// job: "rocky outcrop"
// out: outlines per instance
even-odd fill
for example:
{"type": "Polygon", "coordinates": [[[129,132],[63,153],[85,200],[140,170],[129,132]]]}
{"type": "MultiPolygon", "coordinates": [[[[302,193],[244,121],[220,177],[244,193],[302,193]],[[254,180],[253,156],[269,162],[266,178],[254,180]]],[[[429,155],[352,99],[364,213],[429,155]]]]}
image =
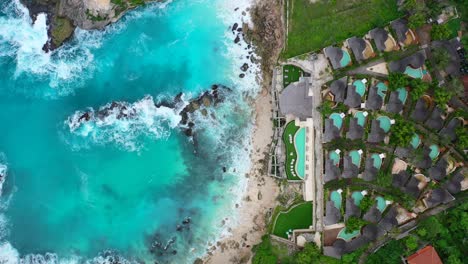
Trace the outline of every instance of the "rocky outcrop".
{"type": "MultiPolygon", "coordinates": [[[[48,31],[49,39],[44,45],[43,49],[48,52],[60,46],[71,37],[76,27],[89,30],[92,29],[101,29],[111,23],[115,22],[127,11],[141,5],[145,4],[146,0],[21,0],[24,5],[29,9],[30,15],[34,22],[36,17],[39,13],[46,13],[48,18],[47,23],[49,27],[48,31]]],[[[157,2],[162,0],[153,0],[157,2]]]]}
{"type": "MultiPolygon", "coordinates": [[[[152,97],[148,96],[138,102],[140,104],[131,104],[127,102],[115,101],[101,107],[97,110],[90,108],[85,111],[78,111],[68,119],[67,123],[71,131],[74,131],[86,123],[94,123],[98,122],[105,123],[110,119],[125,120],[130,120],[139,118],[138,105],[147,103],[153,105],[157,108],[165,107],[172,109],[181,117],[178,125],[185,135],[192,137],[194,136],[195,120],[196,115],[200,114],[207,117],[209,108],[214,107],[219,103],[223,101],[230,89],[224,86],[218,85],[213,85],[210,90],[203,93],[198,97],[193,99],[188,102],[184,102],[182,93],[178,94],[173,100],[154,103],[152,97]]],[[[209,115],[214,118],[213,114],[209,115]]]]}
{"type": "Polygon", "coordinates": [[[282,5],[280,0],[268,0],[264,1],[258,1],[258,2],[251,11],[252,21],[254,25],[252,29],[245,26],[244,30],[247,34],[247,38],[255,44],[256,48],[256,53],[263,59],[261,64],[263,75],[264,85],[269,85],[271,81],[271,74],[280,52],[283,46],[284,40],[284,29],[282,19],[282,5]]]}

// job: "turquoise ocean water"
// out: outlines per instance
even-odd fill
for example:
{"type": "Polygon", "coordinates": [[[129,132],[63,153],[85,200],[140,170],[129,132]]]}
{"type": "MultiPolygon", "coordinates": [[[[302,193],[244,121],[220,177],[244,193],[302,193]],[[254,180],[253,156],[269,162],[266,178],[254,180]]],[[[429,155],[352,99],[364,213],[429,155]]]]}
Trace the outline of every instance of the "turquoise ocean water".
{"type": "Polygon", "coordinates": [[[46,39],[45,15],[39,15],[33,26],[26,10],[16,1],[0,0],[0,163],[8,167],[0,198],[0,263],[37,263],[42,260],[61,262],[103,262],[110,255],[117,255],[130,261],[173,263],[190,263],[204,253],[209,243],[215,241],[223,232],[222,220],[233,221],[234,204],[240,200],[244,177],[249,167],[249,133],[252,125],[251,110],[244,96],[256,93],[255,66],[241,80],[239,66],[247,60],[248,50],[245,43],[233,44],[234,35],[229,28],[232,24],[248,18],[242,15],[249,1],[233,3],[222,0],[177,0],[164,4],[154,4],[132,11],[120,21],[103,31],[76,31],[75,37],[63,47],[50,54],[42,53],[41,48],[46,39]],[[178,109],[156,108],[152,101],[169,100],[182,91],[186,101],[211,88],[211,84],[222,84],[233,88],[225,102],[211,108],[208,116],[196,115],[197,146],[178,128],[178,109]],[[77,129],[71,129],[68,121],[76,112],[104,106],[113,101],[126,102],[139,113],[136,118],[126,120],[108,119],[103,122],[90,123],[77,129]],[[152,253],[149,248],[160,243],[152,253]],[[182,223],[188,216],[191,224],[182,223]],[[184,228],[177,232],[177,225],[184,228]]]}

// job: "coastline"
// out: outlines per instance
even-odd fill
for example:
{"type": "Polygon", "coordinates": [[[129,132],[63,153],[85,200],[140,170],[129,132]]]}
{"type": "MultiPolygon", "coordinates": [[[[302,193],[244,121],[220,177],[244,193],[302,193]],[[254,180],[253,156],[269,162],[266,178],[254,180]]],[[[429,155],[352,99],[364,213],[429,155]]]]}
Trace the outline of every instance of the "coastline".
{"type": "Polygon", "coordinates": [[[254,103],[255,111],[255,126],[252,133],[252,152],[250,157],[252,164],[248,178],[247,188],[243,195],[242,203],[239,207],[237,212],[240,224],[230,227],[230,234],[226,237],[217,242],[215,246],[211,247],[203,258],[203,263],[249,263],[252,256],[251,248],[260,242],[266,227],[266,215],[274,209],[276,205],[276,197],[279,191],[279,186],[273,178],[265,174],[265,157],[269,150],[269,146],[273,135],[273,128],[271,120],[271,113],[272,105],[270,99],[270,95],[267,89],[263,88],[256,98],[254,103]]]}
{"type": "Polygon", "coordinates": [[[276,199],[280,188],[277,180],[267,175],[267,166],[269,149],[273,138],[273,132],[272,113],[273,109],[270,89],[272,78],[272,71],[283,45],[284,33],[281,11],[282,7],[281,1],[261,0],[254,0],[250,9],[252,28],[244,24],[247,39],[254,44],[255,54],[259,55],[261,66],[258,73],[260,82],[261,90],[256,96],[252,103],[254,111],[254,125],[251,136],[252,150],[250,155],[251,165],[247,181],[247,186],[242,198],[242,202],[238,208],[237,215],[237,224],[228,227],[229,234],[217,241],[215,245],[210,245],[202,259],[198,259],[194,262],[198,264],[205,263],[209,264],[226,263],[251,263],[252,257],[252,247],[261,242],[261,238],[266,232],[266,227],[272,212],[278,204],[276,199]]]}

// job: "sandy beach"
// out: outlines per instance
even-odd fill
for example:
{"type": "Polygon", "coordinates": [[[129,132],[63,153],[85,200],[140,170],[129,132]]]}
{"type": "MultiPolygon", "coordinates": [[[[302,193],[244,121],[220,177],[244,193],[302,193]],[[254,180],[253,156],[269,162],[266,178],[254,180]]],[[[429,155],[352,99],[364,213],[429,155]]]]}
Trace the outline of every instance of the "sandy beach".
{"type": "Polygon", "coordinates": [[[216,250],[208,252],[203,263],[250,263],[252,246],[259,243],[263,234],[265,233],[265,215],[276,206],[276,199],[279,189],[278,185],[273,178],[268,176],[264,167],[264,160],[269,148],[273,134],[273,127],[271,121],[271,108],[270,95],[265,88],[257,97],[255,103],[256,112],[255,121],[255,126],[252,139],[253,151],[251,155],[252,161],[252,167],[249,174],[247,191],[244,195],[244,199],[238,210],[238,217],[242,224],[232,227],[231,231],[231,235],[216,243],[216,250]]]}

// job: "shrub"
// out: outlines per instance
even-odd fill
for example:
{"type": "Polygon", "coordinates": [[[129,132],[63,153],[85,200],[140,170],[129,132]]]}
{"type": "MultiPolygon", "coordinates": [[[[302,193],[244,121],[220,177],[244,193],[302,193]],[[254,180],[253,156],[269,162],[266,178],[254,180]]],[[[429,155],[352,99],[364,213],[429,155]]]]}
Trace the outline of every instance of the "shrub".
{"type": "Polygon", "coordinates": [[[452,94],[445,89],[441,87],[437,87],[434,92],[434,100],[437,105],[442,106],[446,105],[451,98],[452,98],[452,94]]]}
{"type": "Polygon", "coordinates": [[[412,29],[416,29],[424,25],[426,21],[426,15],[422,12],[416,12],[416,13],[412,15],[409,17],[408,26],[412,29]]]}
{"type": "Polygon", "coordinates": [[[391,127],[390,144],[392,144],[398,146],[408,146],[416,130],[413,123],[404,120],[400,118],[398,118],[395,124],[391,127]]]}
{"type": "Polygon", "coordinates": [[[432,40],[442,40],[449,39],[451,35],[451,32],[447,24],[443,24],[439,25],[434,25],[431,30],[431,36],[432,40]]]}
{"type": "Polygon", "coordinates": [[[346,226],[346,232],[349,233],[354,232],[352,231],[360,230],[366,223],[366,221],[362,219],[357,217],[352,216],[350,217],[349,217],[345,224],[346,226]]]}
{"type": "Polygon", "coordinates": [[[389,90],[394,91],[399,88],[405,87],[408,86],[409,82],[409,80],[407,76],[405,74],[397,72],[393,72],[388,75],[389,86],[389,90]]]}

